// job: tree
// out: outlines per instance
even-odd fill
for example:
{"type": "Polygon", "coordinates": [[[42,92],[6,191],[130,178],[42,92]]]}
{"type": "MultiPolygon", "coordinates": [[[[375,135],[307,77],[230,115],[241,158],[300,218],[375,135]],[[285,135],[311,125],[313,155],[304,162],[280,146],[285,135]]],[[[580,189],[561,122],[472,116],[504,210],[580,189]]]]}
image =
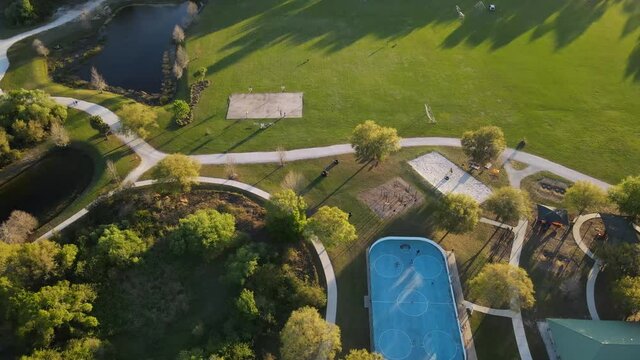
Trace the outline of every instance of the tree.
{"type": "Polygon", "coordinates": [[[176,53],[176,60],[175,62],[180,68],[185,69],[187,66],[189,62],[189,57],[187,52],[184,46],[179,45],[177,48],[176,53]]]}
{"type": "Polygon", "coordinates": [[[42,128],[46,129],[50,128],[51,124],[56,122],[60,124],[64,123],[67,117],[67,111],[65,107],[56,103],[49,95],[40,90],[13,90],[0,95],[0,125],[6,129],[10,128],[13,123],[17,121],[22,121],[25,123],[32,121],[39,123],[42,128]]]}
{"type": "Polygon", "coordinates": [[[33,216],[26,212],[18,210],[13,210],[6,221],[0,225],[0,240],[1,240],[7,243],[24,243],[28,237],[38,226],[38,220],[33,216]]]}
{"type": "Polygon", "coordinates": [[[205,67],[201,67],[196,71],[195,75],[198,79],[200,81],[204,81],[207,72],[207,68],[205,67]]]}
{"type": "Polygon", "coordinates": [[[291,190],[298,193],[304,189],[306,182],[306,180],[302,174],[293,170],[288,172],[284,177],[281,183],[281,188],[291,190]]]}
{"type": "Polygon", "coordinates": [[[522,218],[529,218],[532,213],[532,205],[528,194],[520,189],[516,189],[512,187],[506,186],[494,191],[485,203],[488,209],[498,216],[499,219],[503,222],[507,222],[516,221],[522,218]]]}
{"type": "Polygon", "coordinates": [[[365,349],[354,349],[349,352],[349,354],[343,359],[346,360],[384,360],[383,356],[377,353],[371,353],[365,349]]]}
{"type": "Polygon", "coordinates": [[[100,358],[99,356],[103,350],[103,346],[102,341],[96,338],[88,337],[87,338],[77,339],[71,339],[66,346],[64,350],[50,349],[41,349],[35,350],[30,356],[22,356],[19,360],[79,360],[100,358]]]}
{"type": "Polygon", "coordinates": [[[109,125],[99,116],[95,115],[89,117],[89,119],[91,127],[99,132],[106,137],[111,133],[111,129],[109,125]]]}
{"type": "Polygon", "coordinates": [[[253,246],[245,245],[237,249],[236,252],[229,257],[225,264],[225,273],[222,277],[225,281],[231,284],[237,284],[241,286],[245,284],[247,278],[254,274],[257,270],[260,257],[259,253],[253,249],[253,246]]]}
{"type": "Polygon", "coordinates": [[[53,342],[56,334],[81,334],[98,326],[98,320],[89,314],[93,308],[92,302],[96,299],[96,294],[88,284],[72,284],[65,280],[51,286],[44,286],[38,292],[33,293],[20,289],[14,289],[10,299],[11,314],[18,326],[17,331],[22,338],[28,338],[35,347],[47,347],[53,342]]]}
{"type": "Polygon", "coordinates": [[[613,295],[617,302],[626,313],[631,318],[638,322],[638,313],[640,313],[640,277],[636,276],[634,277],[626,276],[614,282],[613,289],[613,295]]]}
{"type": "Polygon", "coordinates": [[[183,120],[188,117],[191,111],[189,105],[186,101],[182,100],[176,100],[171,104],[171,109],[174,114],[174,120],[178,125],[183,126],[188,124],[189,122],[183,120]]]}
{"type": "Polygon", "coordinates": [[[149,128],[158,128],[157,119],[157,115],[151,108],[139,103],[130,103],[122,106],[119,112],[120,118],[122,122],[122,126],[125,132],[134,133],[142,138],[146,138],[149,134],[149,128]]]}
{"type": "Polygon", "coordinates": [[[253,291],[246,289],[242,289],[240,294],[235,303],[236,309],[238,311],[245,321],[254,321],[259,315],[259,311],[256,304],[253,291]]]}
{"type": "Polygon", "coordinates": [[[393,128],[379,126],[374,121],[368,120],[363,123],[358,125],[354,130],[351,137],[350,142],[355,151],[357,158],[363,161],[382,161],[390,154],[400,149],[400,138],[397,134],[397,130],[393,128]]]}
{"type": "Polygon", "coordinates": [[[483,165],[496,159],[502,152],[506,148],[506,144],[504,134],[500,128],[495,126],[485,126],[487,127],[482,127],[475,131],[467,131],[463,133],[461,140],[462,148],[465,154],[473,161],[483,165]]]}
{"type": "Polygon", "coordinates": [[[309,220],[306,226],[305,231],[306,238],[312,240],[317,240],[329,247],[346,244],[351,242],[357,239],[356,229],[349,221],[349,215],[337,207],[322,206],[309,220]]]}
{"type": "Polygon", "coordinates": [[[18,150],[12,149],[10,143],[12,136],[7,133],[4,128],[0,127],[0,167],[1,167],[11,162],[16,159],[20,157],[20,153],[18,150]]]}
{"type": "Polygon", "coordinates": [[[440,205],[436,213],[437,223],[438,227],[445,230],[447,234],[450,232],[457,234],[464,233],[472,230],[478,223],[481,213],[479,205],[473,197],[465,194],[456,194],[452,193],[444,196],[440,205]]]}
{"type": "Polygon", "coordinates": [[[276,151],[278,155],[278,162],[280,166],[280,167],[284,167],[286,165],[287,161],[287,154],[286,149],[282,146],[278,146],[276,149],[276,151]]]}
{"type": "Polygon", "coordinates": [[[36,53],[41,56],[47,58],[50,52],[48,48],[46,47],[42,41],[38,39],[34,39],[33,43],[32,41],[32,46],[36,53]]]}
{"type": "Polygon", "coordinates": [[[629,176],[623,180],[617,185],[614,186],[609,189],[609,199],[618,206],[619,211],[628,215],[635,220],[640,216],[640,176],[629,176]]]}
{"type": "Polygon", "coordinates": [[[180,44],[184,42],[185,38],[185,34],[183,28],[179,25],[175,25],[174,29],[173,30],[172,37],[175,43],[180,44]]]}
{"type": "Polygon", "coordinates": [[[272,195],[270,200],[266,206],[267,210],[266,221],[266,225],[269,231],[280,238],[284,241],[297,241],[303,234],[304,228],[306,224],[306,213],[307,205],[304,198],[295,194],[292,190],[284,190],[272,195]]]}
{"type": "Polygon", "coordinates": [[[91,85],[94,89],[100,91],[98,92],[103,92],[107,87],[108,86],[106,81],[104,78],[97,70],[94,66],[92,66],[90,72],[91,79],[90,82],[91,85]]]}
{"type": "Polygon", "coordinates": [[[141,260],[140,256],[147,250],[147,244],[139,237],[137,233],[130,229],[124,230],[119,229],[116,225],[112,224],[105,227],[102,231],[102,233],[97,242],[97,251],[110,263],[120,267],[125,267],[137,263],[141,260]]]}
{"type": "Polygon", "coordinates": [[[57,123],[53,123],[51,127],[50,134],[51,141],[58,147],[66,147],[70,142],[70,138],[68,133],[65,128],[61,125],[57,123]]]}
{"type": "Polygon", "coordinates": [[[107,171],[112,182],[119,183],[121,179],[117,167],[113,161],[112,160],[108,160],[107,159],[106,164],[107,171]]]}
{"type": "Polygon", "coordinates": [[[623,276],[640,276],[640,244],[635,243],[633,244],[624,242],[619,244],[602,244],[597,250],[598,259],[600,258],[606,266],[606,271],[612,272],[616,278],[623,276]]]}
{"type": "Polygon", "coordinates": [[[577,181],[566,191],[564,199],[567,207],[579,212],[580,216],[585,210],[595,210],[604,205],[607,200],[607,193],[593,183],[586,181],[577,181]]]}
{"type": "Polygon", "coordinates": [[[19,245],[13,245],[18,247],[6,260],[6,272],[8,277],[15,283],[27,288],[36,288],[54,279],[60,278],[70,269],[74,262],[78,252],[78,248],[72,244],[67,244],[62,246],[58,243],[47,240],[19,245]]]}
{"type": "Polygon", "coordinates": [[[167,156],[159,162],[154,172],[154,176],[159,179],[174,183],[180,186],[182,190],[187,192],[191,190],[191,186],[198,183],[197,176],[198,178],[201,166],[198,161],[188,156],[181,154],[172,154],[167,156]]]}
{"type": "Polygon", "coordinates": [[[34,23],[37,19],[37,14],[34,7],[29,0],[15,0],[9,4],[5,10],[5,16],[9,23],[13,25],[30,25],[34,23]]]}
{"type": "Polygon", "coordinates": [[[195,2],[191,1],[189,1],[187,8],[187,12],[191,19],[195,18],[198,12],[198,6],[195,2]]]}
{"type": "Polygon", "coordinates": [[[170,246],[175,254],[180,255],[186,252],[193,253],[200,253],[204,252],[211,258],[218,255],[232,243],[235,233],[235,218],[230,214],[222,214],[215,210],[211,209],[199,210],[192,214],[179,220],[179,225],[170,235],[170,246]]]}
{"type": "Polygon", "coordinates": [[[24,145],[29,145],[38,143],[42,141],[46,138],[46,131],[42,125],[42,124],[34,120],[30,120],[26,122],[22,120],[16,120],[12,125],[12,130],[16,140],[20,141],[24,145]]]}
{"type": "Polygon", "coordinates": [[[535,301],[533,284],[526,271],[518,266],[511,265],[507,263],[492,263],[484,266],[480,272],[469,282],[470,296],[476,302],[480,304],[492,307],[500,307],[509,304],[515,311],[520,307],[526,309],[533,307],[535,301]]]}
{"type": "Polygon", "coordinates": [[[331,324],[322,319],[316,309],[311,307],[304,307],[292,312],[283,329],[280,334],[281,344],[281,358],[284,360],[306,360],[325,359],[332,360],[341,349],[340,330],[335,324],[331,324]]]}
{"type": "MultiPolygon", "coordinates": [[[[233,342],[225,345],[220,351],[218,355],[223,359],[238,360],[255,360],[255,354],[251,348],[250,344],[243,342],[233,342]]],[[[215,356],[212,360],[216,360],[215,356]]]]}
{"type": "Polygon", "coordinates": [[[172,71],[177,80],[182,78],[184,69],[176,62],[175,62],[173,66],[172,71]]]}

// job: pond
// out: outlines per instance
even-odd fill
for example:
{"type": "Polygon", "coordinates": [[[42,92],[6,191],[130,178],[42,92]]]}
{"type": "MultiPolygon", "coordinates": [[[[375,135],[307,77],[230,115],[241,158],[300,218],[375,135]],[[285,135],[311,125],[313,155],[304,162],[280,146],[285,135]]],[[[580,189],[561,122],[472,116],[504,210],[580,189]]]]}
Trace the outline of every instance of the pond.
{"type": "Polygon", "coordinates": [[[52,150],[31,167],[8,181],[0,185],[0,222],[5,221],[13,210],[23,210],[37,217],[41,225],[46,223],[59,213],[75,199],[92,181],[94,165],[91,157],[81,150],[70,148],[52,150]]]}
{"type": "Polygon", "coordinates": [[[179,5],[151,5],[129,6],[118,11],[104,29],[106,38],[102,51],[83,64],[79,71],[79,77],[90,82],[90,70],[94,65],[109,85],[151,93],[160,93],[163,78],[162,67],[163,53],[168,50],[172,42],[172,33],[176,24],[182,24],[187,16],[187,2],[179,5]]]}

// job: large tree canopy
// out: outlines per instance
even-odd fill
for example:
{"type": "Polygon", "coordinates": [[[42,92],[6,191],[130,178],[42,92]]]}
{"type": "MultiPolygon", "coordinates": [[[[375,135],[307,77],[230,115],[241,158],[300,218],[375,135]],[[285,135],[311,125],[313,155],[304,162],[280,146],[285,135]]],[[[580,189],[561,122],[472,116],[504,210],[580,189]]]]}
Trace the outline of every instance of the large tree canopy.
{"type": "Polygon", "coordinates": [[[565,204],[570,208],[582,214],[585,210],[596,210],[607,202],[607,193],[595,184],[587,181],[577,181],[566,191],[564,199],[565,204]]]}
{"type": "Polygon", "coordinates": [[[118,113],[121,120],[123,129],[125,132],[137,134],[140,138],[145,138],[149,135],[152,128],[158,128],[157,119],[157,113],[151,108],[139,103],[129,103],[131,104],[126,104],[121,107],[118,113]]]}
{"type": "Polygon", "coordinates": [[[56,103],[49,95],[40,90],[13,90],[1,95],[0,96],[0,127],[13,136],[8,137],[11,148],[18,148],[33,144],[44,140],[54,123],[60,124],[64,123],[67,117],[67,111],[65,107],[56,103]]]}
{"type": "Polygon", "coordinates": [[[284,190],[272,195],[270,200],[267,204],[267,215],[266,220],[268,229],[272,232],[273,235],[285,241],[294,241],[299,239],[302,235],[307,222],[306,213],[307,205],[304,199],[300,196],[296,195],[294,191],[290,190],[284,190]]]}
{"type": "Polygon", "coordinates": [[[493,263],[484,266],[480,272],[469,282],[470,294],[470,298],[476,302],[483,305],[493,307],[501,307],[507,305],[517,308],[519,306],[526,309],[531,307],[535,304],[534,289],[533,284],[526,271],[518,266],[511,265],[507,263],[493,263]]]}
{"type": "Polygon", "coordinates": [[[62,246],[58,243],[47,240],[43,240],[37,242],[21,244],[4,245],[0,250],[8,255],[4,261],[4,265],[0,263],[0,273],[10,278],[12,282],[27,288],[36,288],[55,279],[62,277],[66,271],[70,269],[76,257],[78,250],[75,244],[67,244],[62,246]]]}
{"type": "Polygon", "coordinates": [[[182,154],[171,154],[160,161],[154,172],[155,177],[159,179],[169,181],[169,183],[177,184],[185,191],[190,191],[192,185],[197,184],[197,180],[201,167],[200,163],[194,159],[182,154]]]}
{"type": "Polygon", "coordinates": [[[448,232],[457,233],[464,233],[472,230],[477,224],[479,220],[481,212],[479,205],[475,199],[468,195],[462,194],[452,194],[445,195],[436,213],[437,222],[435,226],[448,232]]]}
{"type": "Polygon", "coordinates": [[[97,296],[90,286],[83,284],[71,284],[67,281],[61,281],[51,286],[42,287],[38,292],[33,293],[12,285],[4,278],[0,278],[0,299],[7,299],[10,317],[17,326],[17,332],[22,338],[27,338],[37,347],[45,347],[51,344],[54,340],[56,333],[75,334],[81,334],[85,331],[94,328],[98,325],[98,320],[89,314],[93,308],[92,303],[97,296]]]}
{"type": "Polygon", "coordinates": [[[130,229],[124,230],[119,229],[116,225],[109,225],[103,229],[102,233],[97,242],[97,250],[106,258],[108,262],[120,267],[138,263],[140,260],[140,255],[144,253],[147,248],[147,244],[139,237],[137,233],[130,229]]]}
{"type": "Polygon", "coordinates": [[[461,140],[462,148],[464,152],[471,160],[483,165],[496,159],[506,147],[504,135],[501,129],[495,126],[486,126],[474,131],[467,131],[463,133],[461,140]]]}
{"type": "Polygon", "coordinates": [[[371,120],[364,121],[364,123],[357,125],[352,134],[350,142],[355,151],[358,158],[363,161],[371,161],[369,160],[382,161],[390,154],[400,149],[400,138],[397,134],[397,130],[393,128],[380,126],[371,120]]]}
{"type": "Polygon", "coordinates": [[[613,290],[613,294],[616,301],[625,312],[629,320],[636,321],[640,321],[640,277],[625,276],[614,283],[613,290]]]}
{"type": "Polygon", "coordinates": [[[494,191],[486,201],[485,204],[488,209],[498,216],[499,219],[504,222],[516,221],[522,218],[527,218],[531,216],[532,210],[532,205],[528,194],[522,190],[507,186],[494,191]]]}
{"type": "Polygon", "coordinates": [[[212,209],[200,210],[184,218],[179,220],[179,225],[170,235],[171,247],[175,254],[183,254],[184,252],[197,253],[203,252],[209,257],[214,257],[230,245],[235,235],[235,218],[230,214],[224,214],[212,209]]]}
{"type": "Polygon", "coordinates": [[[631,176],[626,178],[620,183],[614,186],[609,189],[609,197],[618,207],[620,211],[636,219],[640,216],[640,176],[631,177],[631,176]]]}
{"type": "Polygon", "coordinates": [[[325,359],[332,360],[341,349],[340,330],[336,325],[327,322],[321,318],[317,310],[311,307],[304,307],[292,312],[283,329],[280,334],[281,342],[281,358],[284,360],[306,360],[325,359]]]}
{"type": "Polygon", "coordinates": [[[337,245],[345,244],[353,241],[357,238],[356,229],[349,221],[349,215],[337,207],[322,206],[309,220],[306,226],[305,231],[306,237],[313,240],[319,240],[326,246],[331,247],[337,245]]]}

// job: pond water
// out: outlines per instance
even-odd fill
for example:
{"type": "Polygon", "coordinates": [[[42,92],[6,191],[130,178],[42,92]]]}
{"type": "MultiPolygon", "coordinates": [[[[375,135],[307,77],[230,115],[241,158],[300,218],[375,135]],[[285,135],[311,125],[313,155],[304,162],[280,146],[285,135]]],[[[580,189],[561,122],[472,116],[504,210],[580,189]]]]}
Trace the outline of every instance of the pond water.
{"type": "Polygon", "coordinates": [[[121,9],[105,27],[106,40],[102,51],[97,55],[92,57],[80,68],[79,75],[82,79],[90,81],[90,67],[95,66],[98,71],[105,79],[109,85],[152,93],[159,93],[161,89],[162,77],[162,61],[163,53],[168,50],[172,42],[172,32],[176,24],[182,24],[187,16],[187,2],[179,5],[152,5],[130,6],[121,9]]]}
{"type": "Polygon", "coordinates": [[[13,210],[22,210],[36,216],[42,225],[50,220],[72,202],[92,181],[94,165],[91,157],[81,150],[69,148],[53,150],[35,164],[7,182],[0,185],[0,222],[5,221],[13,210]]]}

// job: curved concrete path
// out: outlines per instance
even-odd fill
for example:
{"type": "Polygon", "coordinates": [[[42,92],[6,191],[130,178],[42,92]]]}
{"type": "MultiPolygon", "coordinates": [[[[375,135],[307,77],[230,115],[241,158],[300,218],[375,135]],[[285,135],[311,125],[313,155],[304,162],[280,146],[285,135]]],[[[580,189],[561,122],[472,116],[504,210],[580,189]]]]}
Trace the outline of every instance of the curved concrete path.
{"type": "Polygon", "coordinates": [[[585,221],[597,218],[600,218],[600,214],[596,213],[582,215],[577,218],[573,226],[573,237],[580,249],[595,262],[594,263],[588,275],[586,287],[586,297],[588,308],[590,315],[593,320],[598,320],[600,319],[598,314],[595,299],[595,286],[596,280],[602,265],[601,261],[589,248],[583,241],[583,239],[580,230],[585,221]]]}
{"type": "MultiPolygon", "coordinates": [[[[327,291],[327,301],[325,318],[328,323],[335,323],[337,311],[337,283],[334,271],[328,254],[322,243],[314,240],[312,243],[321,263],[324,276],[326,281],[327,291]]],[[[232,180],[218,178],[204,177],[197,177],[199,183],[215,184],[240,190],[254,195],[265,200],[269,200],[271,195],[267,192],[248,184],[232,180]]],[[[93,202],[51,230],[41,236],[38,240],[49,238],[56,233],[61,231],[81,218],[88,213],[90,209],[99,199],[93,202]]],[[[158,182],[157,180],[145,180],[134,183],[133,187],[138,188],[152,185],[158,182]]],[[[111,192],[106,196],[111,196],[115,192],[111,192]]]]}

